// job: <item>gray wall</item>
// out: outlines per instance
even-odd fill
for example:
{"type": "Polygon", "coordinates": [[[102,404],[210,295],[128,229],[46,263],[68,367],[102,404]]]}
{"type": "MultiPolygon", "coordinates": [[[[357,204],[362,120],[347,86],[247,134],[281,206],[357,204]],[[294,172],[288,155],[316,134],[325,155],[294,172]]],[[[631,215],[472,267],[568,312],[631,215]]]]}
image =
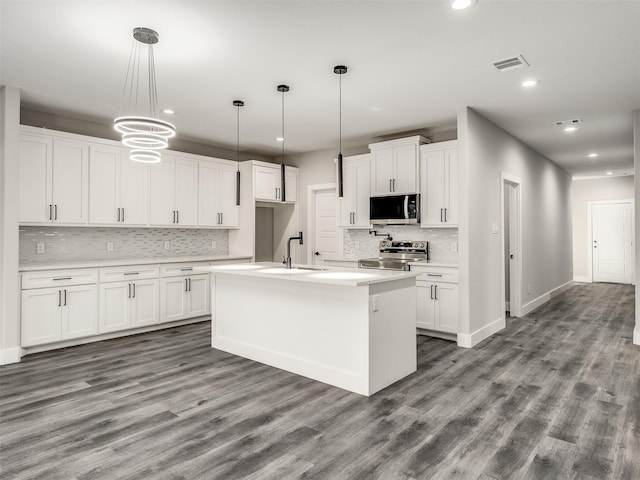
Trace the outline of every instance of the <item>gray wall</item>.
{"type": "Polygon", "coordinates": [[[492,234],[492,224],[503,224],[501,213],[501,171],[521,178],[522,212],[522,306],[572,280],[571,179],[569,174],[542,155],[488,120],[471,108],[465,108],[459,113],[458,122],[460,157],[460,222],[461,328],[463,333],[471,334],[498,322],[505,315],[502,302],[503,274],[502,266],[503,254],[500,234],[492,234]]]}
{"type": "Polygon", "coordinates": [[[621,176],[584,180],[574,179],[573,184],[572,202],[573,218],[573,257],[574,279],[580,281],[587,281],[589,256],[591,252],[589,243],[588,220],[588,201],[626,200],[634,198],[634,176],[621,176]]]}
{"type": "MultiPolygon", "coordinates": [[[[634,157],[635,175],[637,179],[640,174],[640,108],[633,111],[634,131],[634,157]]],[[[640,345],[640,289],[639,282],[636,281],[635,304],[636,325],[634,330],[633,339],[633,344],[640,345]]],[[[636,272],[640,272],[640,253],[639,249],[640,243],[640,208],[635,208],[635,240],[636,272]]],[[[640,198],[640,182],[635,182],[635,194],[634,198],[640,198]]]]}

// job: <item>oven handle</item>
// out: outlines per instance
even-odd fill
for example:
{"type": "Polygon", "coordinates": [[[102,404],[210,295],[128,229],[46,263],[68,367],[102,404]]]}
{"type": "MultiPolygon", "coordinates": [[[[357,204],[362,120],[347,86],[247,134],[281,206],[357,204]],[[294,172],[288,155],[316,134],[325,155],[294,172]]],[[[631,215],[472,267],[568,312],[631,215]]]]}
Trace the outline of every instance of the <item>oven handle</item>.
{"type": "Polygon", "coordinates": [[[408,210],[409,196],[407,195],[405,195],[404,200],[404,218],[408,220],[409,218],[409,208],[408,210]]]}

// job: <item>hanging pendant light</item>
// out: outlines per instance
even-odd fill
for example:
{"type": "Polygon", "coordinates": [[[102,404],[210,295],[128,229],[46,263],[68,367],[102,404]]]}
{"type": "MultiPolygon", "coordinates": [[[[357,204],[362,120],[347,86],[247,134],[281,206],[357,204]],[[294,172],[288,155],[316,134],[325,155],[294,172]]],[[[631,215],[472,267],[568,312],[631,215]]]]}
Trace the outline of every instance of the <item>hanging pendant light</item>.
{"type": "Polygon", "coordinates": [[[347,72],[347,67],[343,65],[339,65],[334,67],[334,73],[339,74],[339,152],[337,161],[338,179],[338,195],[341,199],[344,195],[343,188],[343,161],[341,137],[342,137],[342,90],[341,86],[342,80],[342,75],[347,72]]]}
{"type": "Polygon", "coordinates": [[[284,157],[285,159],[285,103],[284,99],[285,97],[285,93],[289,91],[290,87],[284,84],[277,86],[277,90],[282,93],[282,147],[281,170],[281,191],[282,193],[281,200],[283,203],[286,201],[285,168],[284,157]]]}
{"type": "Polygon", "coordinates": [[[236,206],[240,206],[240,172],[239,168],[240,158],[240,142],[239,138],[240,132],[240,122],[239,117],[240,107],[244,106],[244,102],[240,100],[234,100],[233,104],[237,109],[237,133],[236,152],[237,162],[236,185],[236,206]]]}
{"type": "Polygon", "coordinates": [[[123,90],[119,116],[114,121],[114,129],[122,134],[122,143],[132,149],[130,153],[130,160],[146,163],[156,163],[160,161],[160,150],[168,147],[168,139],[175,136],[175,126],[159,118],[157,104],[157,90],[153,49],[153,45],[158,43],[159,37],[158,33],[150,28],[138,27],[133,30],[133,42],[123,90]],[[147,68],[148,72],[147,95],[145,100],[143,91],[145,82],[141,71],[141,45],[147,45],[147,68]]]}

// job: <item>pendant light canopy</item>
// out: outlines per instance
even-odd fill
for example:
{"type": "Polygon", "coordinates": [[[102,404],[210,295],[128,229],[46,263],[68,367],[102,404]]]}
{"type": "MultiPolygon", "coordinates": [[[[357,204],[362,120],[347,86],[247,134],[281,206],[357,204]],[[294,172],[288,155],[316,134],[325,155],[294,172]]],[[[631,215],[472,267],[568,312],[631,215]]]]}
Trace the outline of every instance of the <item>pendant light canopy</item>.
{"type": "Polygon", "coordinates": [[[342,134],[342,90],[341,86],[342,80],[342,75],[347,72],[347,67],[343,65],[338,65],[334,67],[334,73],[339,75],[339,152],[337,161],[338,179],[338,195],[341,199],[344,195],[343,188],[343,165],[342,144],[341,140],[342,134]]]}
{"type": "Polygon", "coordinates": [[[240,107],[244,106],[244,102],[241,100],[234,100],[233,104],[237,109],[237,131],[236,154],[237,165],[236,182],[236,206],[240,206],[240,172],[239,168],[240,158],[240,121],[239,117],[240,107]]]}
{"type": "Polygon", "coordinates": [[[159,42],[159,34],[150,28],[138,27],[133,30],[133,42],[123,90],[119,116],[114,121],[114,127],[122,136],[122,143],[131,149],[130,156],[131,160],[147,163],[155,163],[160,161],[160,150],[168,147],[168,139],[175,136],[175,127],[170,123],[160,119],[158,114],[157,99],[157,91],[153,45],[159,42]],[[145,85],[145,80],[141,74],[141,65],[143,56],[146,56],[146,66],[148,71],[147,92],[144,91],[145,85]],[[147,44],[146,55],[142,50],[147,44]]]}
{"type": "Polygon", "coordinates": [[[281,170],[281,193],[282,191],[281,199],[282,203],[286,201],[285,168],[284,158],[285,156],[285,102],[285,93],[289,91],[290,87],[287,85],[282,84],[277,86],[277,90],[282,93],[282,147],[281,170]]]}

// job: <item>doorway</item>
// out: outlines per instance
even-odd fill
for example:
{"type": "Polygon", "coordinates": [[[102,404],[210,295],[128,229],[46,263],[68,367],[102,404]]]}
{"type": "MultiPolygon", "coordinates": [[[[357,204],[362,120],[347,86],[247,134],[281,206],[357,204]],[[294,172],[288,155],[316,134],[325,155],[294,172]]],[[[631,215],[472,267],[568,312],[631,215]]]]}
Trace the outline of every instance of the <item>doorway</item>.
{"type": "Polygon", "coordinates": [[[634,265],[632,241],[633,235],[633,200],[622,200],[621,201],[599,202],[589,202],[590,238],[592,282],[601,282],[631,284],[634,280],[634,265]]]}
{"type": "Polygon", "coordinates": [[[521,182],[519,178],[502,172],[501,192],[502,202],[502,217],[503,221],[502,236],[503,253],[502,257],[503,267],[503,301],[505,316],[518,317],[522,316],[521,309],[522,300],[521,291],[522,260],[521,255],[522,250],[521,223],[521,199],[520,188],[521,182]]]}
{"type": "Polygon", "coordinates": [[[339,253],[337,218],[337,200],[335,184],[325,184],[323,185],[313,185],[309,186],[309,192],[308,215],[309,223],[308,228],[310,240],[308,247],[308,263],[315,264],[321,264],[324,258],[331,257],[337,257],[339,253]]]}

